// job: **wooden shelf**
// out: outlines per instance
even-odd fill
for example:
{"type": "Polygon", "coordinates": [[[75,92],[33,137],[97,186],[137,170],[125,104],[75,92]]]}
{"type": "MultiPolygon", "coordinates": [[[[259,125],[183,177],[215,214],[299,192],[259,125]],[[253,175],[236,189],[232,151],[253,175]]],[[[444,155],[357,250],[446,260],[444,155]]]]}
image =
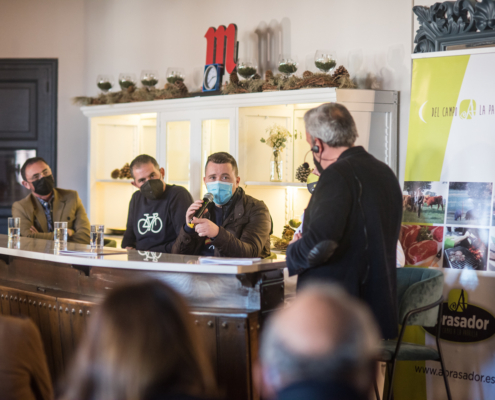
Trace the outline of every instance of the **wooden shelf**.
{"type": "Polygon", "coordinates": [[[292,182],[283,182],[251,181],[247,181],[243,183],[246,186],[268,186],[285,187],[289,187],[306,188],[307,184],[306,183],[292,182]]]}

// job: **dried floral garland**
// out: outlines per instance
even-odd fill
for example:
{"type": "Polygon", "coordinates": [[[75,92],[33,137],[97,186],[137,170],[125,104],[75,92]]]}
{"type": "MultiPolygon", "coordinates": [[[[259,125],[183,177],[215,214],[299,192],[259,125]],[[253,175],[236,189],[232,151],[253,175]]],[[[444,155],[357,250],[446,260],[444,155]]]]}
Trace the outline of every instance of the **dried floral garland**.
{"type": "MultiPolygon", "coordinates": [[[[281,74],[274,75],[271,70],[266,71],[264,81],[257,73],[250,79],[243,81],[239,80],[236,70],[230,76],[230,81],[225,84],[221,90],[222,94],[254,93],[266,91],[287,90],[295,90],[303,88],[335,87],[340,88],[356,88],[355,84],[350,77],[348,72],[342,65],[336,69],[332,75],[321,73],[314,73],[307,71],[303,72],[303,77],[293,76],[286,78],[281,74]]],[[[102,93],[97,97],[78,96],[72,99],[74,104],[83,106],[138,102],[169,99],[185,98],[189,96],[188,89],[182,80],[178,80],[174,83],[166,83],[164,89],[146,88],[137,88],[133,85],[121,91],[115,92],[102,93]]]]}
{"type": "Polygon", "coordinates": [[[183,98],[188,96],[188,90],[183,81],[178,81],[175,83],[166,83],[164,89],[146,88],[137,88],[133,85],[124,90],[117,92],[102,93],[97,97],[90,97],[82,96],[73,98],[73,103],[84,106],[91,105],[111,104],[150,101],[157,100],[183,98]]]}
{"type": "Polygon", "coordinates": [[[251,79],[243,81],[239,80],[235,70],[230,76],[230,81],[222,87],[222,94],[253,93],[265,91],[286,90],[294,90],[304,88],[335,87],[340,88],[355,88],[356,86],[345,67],[339,66],[332,75],[321,73],[313,73],[309,71],[305,71],[302,78],[297,76],[293,76],[286,78],[280,74],[274,75],[272,71],[268,70],[265,75],[265,81],[256,76],[251,79]]]}

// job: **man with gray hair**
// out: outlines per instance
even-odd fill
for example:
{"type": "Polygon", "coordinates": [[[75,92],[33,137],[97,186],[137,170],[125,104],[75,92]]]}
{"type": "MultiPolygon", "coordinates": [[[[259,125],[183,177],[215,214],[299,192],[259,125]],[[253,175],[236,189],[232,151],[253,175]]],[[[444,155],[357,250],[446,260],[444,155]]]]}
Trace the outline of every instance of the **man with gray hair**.
{"type": "Polygon", "coordinates": [[[275,314],[268,322],[264,329],[261,340],[259,364],[254,368],[254,375],[263,398],[285,400],[299,399],[324,400],[368,400],[375,376],[379,336],[378,329],[367,307],[359,301],[350,296],[341,288],[334,284],[314,284],[306,286],[290,306],[275,314]]]}
{"type": "Polygon", "coordinates": [[[370,307],[379,325],[383,339],[390,339],[397,336],[398,316],[396,277],[396,249],[402,218],[402,193],[396,177],[389,167],[369,154],[362,146],[354,146],[358,134],[353,118],[345,107],[336,103],[328,103],[308,111],[305,115],[306,136],[312,152],[315,165],[321,175],[304,215],[302,234],[296,234],[287,251],[287,264],[290,275],[298,275],[298,289],[311,280],[339,282],[350,294],[363,299],[370,307]]]}

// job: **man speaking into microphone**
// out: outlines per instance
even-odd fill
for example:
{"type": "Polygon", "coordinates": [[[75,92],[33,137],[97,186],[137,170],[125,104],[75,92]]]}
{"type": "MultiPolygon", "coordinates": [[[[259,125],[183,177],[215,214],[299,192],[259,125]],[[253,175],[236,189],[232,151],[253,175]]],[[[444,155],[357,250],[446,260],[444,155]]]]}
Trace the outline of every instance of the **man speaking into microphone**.
{"type": "Polygon", "coordinates": [[[203,213],[203,204],[206,199],[195,201],[188,209],[185,215],[185,223],[179,234],[172,248],[172,253],[181,254],[223,257],[238,257],[247,258],[260,257],[264,258],[270,255],[270,243],[271,221],[268,209],[264,203],[246,194],[239,184],[240,180],[236,160],[229,153],[219,152],[209,156],[205,168],[205,176],[204,181],[208,193],[213,194],[213,202],[209,203],[203,213]]]}

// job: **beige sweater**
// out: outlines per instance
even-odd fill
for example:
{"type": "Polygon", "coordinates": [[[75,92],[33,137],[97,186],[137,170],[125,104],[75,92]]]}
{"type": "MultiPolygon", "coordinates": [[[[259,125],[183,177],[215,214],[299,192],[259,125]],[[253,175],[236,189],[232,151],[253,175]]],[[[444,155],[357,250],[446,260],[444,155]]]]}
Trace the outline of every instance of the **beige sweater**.
{"type": "Polygon", "coordinates": [[[53,391],[44,350],[40,334],[36,326],[30,319],[20,317],[0,316],[0,396],[2,400],[51,400],[53,396],[53,391]]]}

